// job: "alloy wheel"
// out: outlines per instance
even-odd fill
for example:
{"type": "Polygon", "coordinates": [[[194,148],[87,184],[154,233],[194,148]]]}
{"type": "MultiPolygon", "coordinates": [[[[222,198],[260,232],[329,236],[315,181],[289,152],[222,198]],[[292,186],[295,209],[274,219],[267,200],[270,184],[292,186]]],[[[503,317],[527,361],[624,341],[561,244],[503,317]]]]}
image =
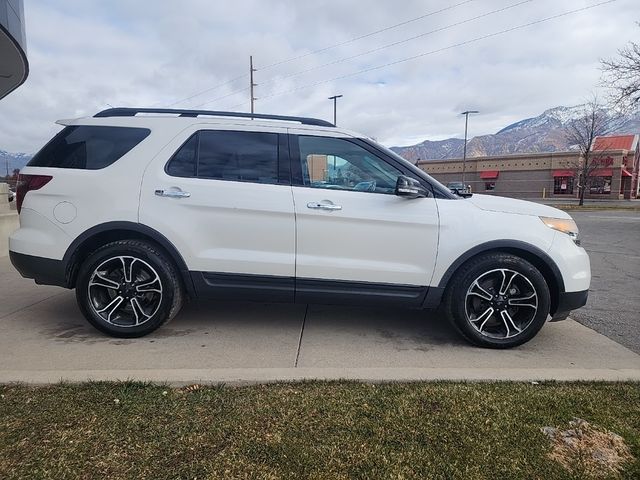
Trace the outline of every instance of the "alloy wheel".
{"type": "Polygon", "coordinates": [[[475,279],[467,291],[465,298],[465,311],[467,319],[473,328],[482,335],[494,339],[508,339],[520,334],[526,330],[533,321],[538,310],[538,295],[531,281],[521,273],[508,269],[495,269],[484,273],[475,279]]]}
{"type": "Polygon", "coordinates": [[[93,271],[88,284],[88,296],[92,308],[96,314],[109,324],[120,327],[135,327],[143,324],[153,317],[160,307],[163,296],[162,282],[156,270],[148,263],[136,257],[128,256],[115,256],[104,261],[93,271]]]}

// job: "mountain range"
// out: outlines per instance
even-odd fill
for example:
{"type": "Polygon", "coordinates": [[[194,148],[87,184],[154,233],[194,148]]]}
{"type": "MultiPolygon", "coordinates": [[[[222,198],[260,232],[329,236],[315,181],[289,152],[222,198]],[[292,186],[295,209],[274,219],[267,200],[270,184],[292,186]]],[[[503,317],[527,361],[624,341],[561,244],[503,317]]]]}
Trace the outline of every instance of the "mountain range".
{"type": "Polygon", "coordinates": [[[0,177],[4,177],[8,171],[11,175],[14,169],[22,169],[33,156],[33,154],[19,153],[13,153],[2,150],[0,150],[0,177]]]}
{"type": "MultiPolygon", "coordinates": [[[[560,106],[546,110],[539,116],[518,121],[493,134],[477,136],[469,140],[467,146],[467,157],[522,153],[566,151],[572,147],[567,140],[564,133],[566,125],[583,115],[584,105],[570,107],[560,106]]],[[[436,141],[426,140],[416,145],[391,147],[395,152],[414,163],[418,160],[426,160],[462,158],[463,154],[464,140],[459,138],[450,138],[445,140],[436,141]]],[[[10,174],[15,169],[22,169],[34,154],[6,152],[0,149],[0,176],[4,176],[7,168],[10,174]]],[[[640,133],[640,110],[626,116],[617,133],[640,133]]]]}
{"type": "MultiPolygon", "coordinates": [[[[546,110],[539,116],[522,120],[507,126],[496,133],[474,137],[467,142],[467,157],[502,155],[522,153],[566,151],[572,148],[564,133],[567,125],[584,115],[584,105],[570,107],[560,106],[546,110]]],[[[464,140],[459,138],[450,138],[445,140],[435,141],[426,140],[418,144],[409,146],[391,147],[391,149],[414,164],[417,160],[429,160],[459,158],[463,157],[464,140]]],[[[614,133],[640,133],[640,112],[626,115],[620,123],[620,128],[614,133]]]]}

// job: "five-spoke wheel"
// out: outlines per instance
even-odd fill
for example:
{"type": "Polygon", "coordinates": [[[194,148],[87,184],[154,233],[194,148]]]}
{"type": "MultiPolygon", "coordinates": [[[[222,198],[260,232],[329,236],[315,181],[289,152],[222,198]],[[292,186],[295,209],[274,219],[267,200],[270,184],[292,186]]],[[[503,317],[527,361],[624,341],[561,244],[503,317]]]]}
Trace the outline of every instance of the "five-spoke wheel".
{"type": "Polygon", "coordinates": [[[538,307],[538,297],[535,288],[529,279],[520,273],[511,269],[499,268],[482,274],[474,280],[468,289],[465,300],[465,313],[472,326],[481,334],[491,338],[509,338],[520,334],[528,327],[535,317],[538,307]]]}
{"type": "Polygon", "coordinates": [[[76,285],[76,294],[79,306],[90,323],[100,330],[113,336],[126,337],[137,337],[149,333],[168,321],[180,310],[183,297],[181,283],[176,270],[169,258],[158,248],[148,243],[137,240],[123,240],[110,243],[93,252],[82,265],[76,285]]]}
{"type": "Polygon", "coordinates": [[[444,301],[444,309],[454,325],[466,339],[479,346],[498,348],[507,348],[519,345],[528,341],[538,332],[546,320],[550,309],[550,299],[549,288],[543,275],[534,265],[522,258],[509,254],[496,252],[477,257],[469,261],[460,268],[449,282],[444,301]]]}
{"type": "Polygon", "coordinates": [[[107,323],[124,327],[138,326],[149,320],[159,308],[162,300],[162,283],[158,274],[150,264],[138,258],[130,256],[115,256],[104,261],[95,268],[88,284],[88,296],[95,313],[102,317],[107,323]]]}

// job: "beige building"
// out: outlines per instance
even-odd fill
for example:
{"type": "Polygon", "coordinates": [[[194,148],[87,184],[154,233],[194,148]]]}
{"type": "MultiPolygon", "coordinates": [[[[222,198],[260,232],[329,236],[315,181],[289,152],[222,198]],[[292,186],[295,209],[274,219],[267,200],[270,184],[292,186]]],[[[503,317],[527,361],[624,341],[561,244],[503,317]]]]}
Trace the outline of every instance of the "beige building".
{"type": "MultiPolygon", "coordinates": [[[[572,198],[578,196],[578,187],[577,166],[581,160],[578,152],[555,152],[467,158],[464,179],[465,184],[470,185],[472,192],[493,194],[523,198],[572,198]]],[[[586,198],[600,198],[621,199],[640,198],[638,180],[640,153],[638,146],[639,135],[621,135],[623,136],[599,137],[596,141],[593,149],[597,156],[593,161],[597,163],[589,176],[586,198]]],[[[463,165],[462,159],[449,159],[445,160],[429,160],[417,162],[419,167],[444,184],[462,181],[463,165]]]]}

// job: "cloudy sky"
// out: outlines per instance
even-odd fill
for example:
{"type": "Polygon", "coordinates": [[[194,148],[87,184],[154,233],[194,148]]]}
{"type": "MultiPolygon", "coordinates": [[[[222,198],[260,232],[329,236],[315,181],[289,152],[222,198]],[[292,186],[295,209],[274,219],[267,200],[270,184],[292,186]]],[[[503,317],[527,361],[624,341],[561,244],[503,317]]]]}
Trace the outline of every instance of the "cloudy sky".
{"type": "Polygon", "coordinates": [[[521,28],[516,27],[596,4],[603,0],[427,0],[366,1],[330,0],[183,0],[179,1],[141,0],[24,0],[30,74],[25,84],[0,102],[0,150],[33,153],[59,128],[52,123],[57,119],[89,115],[111,106],[163,106],[248,111],[248,57],[253,54],[256,71],[257,113],[293,114],[332,119],[332,104],[326,97],[342,93],[338,108],[338,124],[374,137],[386,145],[402,145],[463,135],[464,122],[458,113],[468,108],[482,111],[470,122],[470,136],[494,132],[512,122],[539,114],[549,107],[581,103],[599,85],[599,58],[614,56],[617,48],[640,36],[638,0],[620,0],[521,28]]]}

